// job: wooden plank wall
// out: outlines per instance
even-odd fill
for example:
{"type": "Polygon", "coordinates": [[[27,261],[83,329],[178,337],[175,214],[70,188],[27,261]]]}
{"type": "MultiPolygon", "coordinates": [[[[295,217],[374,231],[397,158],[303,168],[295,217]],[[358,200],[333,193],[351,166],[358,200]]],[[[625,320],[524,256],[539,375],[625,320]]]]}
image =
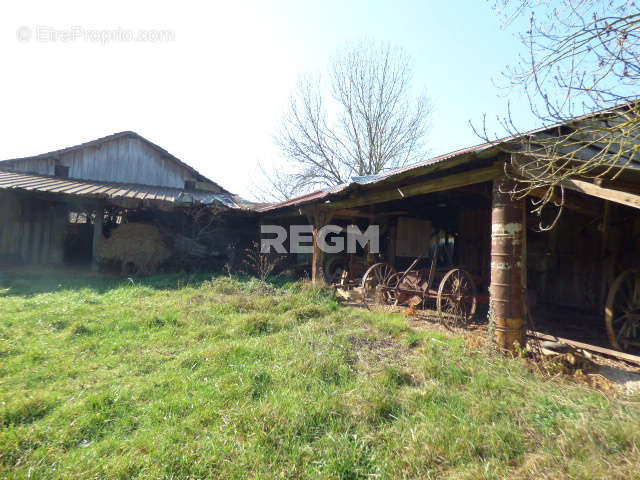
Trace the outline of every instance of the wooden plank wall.
{"type": "Polygon", "coordinates": [[[546,232],[536,232],[533,228],[537,225],[535,216],[530,215],[527,243],[528,275],[528,287],[535,292],[536,303],[564,306],[597,313],[601,310],[600,297],[601,284],[604,272],[602,252],[618,250],[620,238],[624,225],[612,226],[609,236],[608,246],[603,250],[602,242],[601,219],[590,218],[565,209],[555,228],[546,232]]]}
{"type": "Polygon", "coordinates": [[[422,254],[427,245],[431,243],[432,225],[430,221],[406,217],[399,217],[397,221],[396,251],[395,254],[400,257],[416,257],[422,254]]]}
{"type": "Polygon", "coordinates": [[[61,155],[58,159],[52,158],[37,159],[20,161],[7,165],[20,172],[54,175],[55,163],[69,167],[69,177],[73,178],[111,182],[130,183],[178,188],[184,188],[186,180],[196,181],[192,173],[172,160],[163,156],[140,138],[123,137],[103,143],[99,148],[92,146],[68,152],[61,155]]]}
{"type": "Polygon", "coordinates": [[[458,237],[456,243],[456,259],[457,265],[473,274],[477,278],[482,279],[486,281],[489,277],[490,265],[489,253],[491,248],[491,208],[476,208],[474,209],[460,209],[458,216],[458,237]]]}
{"type": "Polygon", "coordinates": [[[19,264],[60,264],[63,260],[65,227],[68,213],[66,206],[62,204],[46,202],[34,199],[21,199],[10,193],[0,193],[0,262],[19,264]]]}

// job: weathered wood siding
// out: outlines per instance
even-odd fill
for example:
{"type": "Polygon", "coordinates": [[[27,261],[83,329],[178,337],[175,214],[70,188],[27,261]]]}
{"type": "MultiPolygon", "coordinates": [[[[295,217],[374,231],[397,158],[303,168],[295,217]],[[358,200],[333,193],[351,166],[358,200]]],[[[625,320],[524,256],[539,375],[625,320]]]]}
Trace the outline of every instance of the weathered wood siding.
{"type": "Polygon", "coordinates": [[[473,209],[460,209],[458,216],[458,228],[459,236],[457,240],[457,265],[462,268],[472,273],[478,280],[482,279],[486,281],[489,277],[490,271],[490,263],[489,254],[491,246],[491,210],[488,208],[475,208],[473,209]]]}
{"type": "MultiPolygon", "coordinates": [[[[616,261],[613,254],[620,251],[620,240],[625,237],[632,238],[632,228],[635,222],[626,219],[610,227],[609,239],[604,248],[602,243],[601,218],[594,219],[565,209],[558,223],[552,230],[544,232],[529,231],[527,242],[528,281],[530,290],[535,291],[537,303],[557,305],[575,308],[599,314],[602,310],[600,290],[605,279],[606,268],[610,263],[615,269],[615,274],[633,265],[629,260],[625,262],[616,261]]],[[[529,222],[531,226],[535,226],[536,217],[530,215],[529,222]]]]}
{"type": "Polygon", "coordinates": [[[188,169],[163,155],[140,138],[130,137],[122,137],[107,141],[97,146],[89,146],[63,153],[56,157],[21,160],[4,163],[3,165],[19,172],[51,175],[55,174],[55,164],[69,167],[69,178],[110,182],[133,183],[137,184],[179,188],[184,188],[187,180],[191,181],[196,180],[193,173],[188,169]]]}
{"type": "Polygon", "coordinates": [[[64,204],[45,202],[40,200],[20,198],[11,193],[3,192],[0,196],[0,262],[16,264],[59,264],[63,262],[65,229],[68,212],[64,204]]]}
{"type": "Polygon", "coordinates": [[[403,257],[416,257],[424,253],[425,247],[431,242],[432,226],[430,221],[406,217],[399,217],[397,225],[396,248],[396,256],[403,257]]]}

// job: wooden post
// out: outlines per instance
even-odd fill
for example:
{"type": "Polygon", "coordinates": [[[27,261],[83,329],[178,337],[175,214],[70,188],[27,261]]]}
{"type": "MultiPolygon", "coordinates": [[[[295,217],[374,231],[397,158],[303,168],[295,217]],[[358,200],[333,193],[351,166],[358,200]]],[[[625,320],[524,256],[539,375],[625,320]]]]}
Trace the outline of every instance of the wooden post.
{"type": "Polygon", "coordinates": [[[312,282],[315,284],[325,284],[324,269],[324,252],[319,248],[318,241],[318,237],[320,229],[329,223],[333,217],[334,212],[326,210],[322,210],[319,206],[315,206],[313,212],[313,249],[312,272],[312,282]]]}
{"type": "Polygon", "coordinates": [[[613,266],[608,254],[609,232],[610,228],[611,202],[605,199],[602,223],[601,240],[601,253],[600,257],[602,268],[600,279],[600,290],[598,306],[604,310],[607,294],[607,289],[610,279],[613,275],[613,266]]]}
{"type": "Polygon", "coordinates": [[[99,240],[102,235],[104,215],[104,207],[100,206],[96,208],[93,228],[92,251],[92,270],[96,272],[99,270],[98,257],[97,251],[98,245],[99,240]]]}
{"type": "Polygon", "coordinates": [[[516,345],[525,346],[525,330],[523,322],[523,280],[522,273],[524,224],[525,226],[523,200],[513,200],[508,192],[513,188],[513,182],[505,178],[494,180],[492,199],[491,267],[490,301],[491,311],[495,325],[495,335],[498,347],[504,350],[513,350],[516,345]]]}
{"type": "Polygon", "coordinates": [[[524,329],[525,331],[524,338],[526,342],[526,331],[530,324],[532,326],[531,305],[531,298],[528,291],[528,270],[527,229],[527,204],[526,200],[521,200],[522,216],[522,247],[521,270],[521,284],[522,306],[522,313],[524,321],[524,329]]]}

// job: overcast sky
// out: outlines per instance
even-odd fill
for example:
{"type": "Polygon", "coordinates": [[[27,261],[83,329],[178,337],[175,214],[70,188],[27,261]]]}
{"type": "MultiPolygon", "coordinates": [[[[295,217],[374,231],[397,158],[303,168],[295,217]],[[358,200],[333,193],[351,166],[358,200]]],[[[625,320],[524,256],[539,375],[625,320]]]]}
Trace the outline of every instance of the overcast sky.
{"type": "Polygon", "coordinates": [[[524,25],[518,23],[504,31],[490,1],[290,1],[176,2],[150,1],[67,2],[25,1],[3,3],[0,9],[0,49],[3,67],[0,79],[0,159],[43,153],[124,130],[132,130],[153,141],[231,191],[252,199],[252,179],[257,161],[269,161],[279,155],[271,141],[299,73],[321,70],[334,52],[347,42],[370,38],[402,46],[415,60],[415,88],[426,90],[435,108],[427,141],[433,156],[480,142],[467,123],[470,119],[480,123],[484,112],[491,119],[505,112],[508,97],[523,129],[537,125],[526,109],[526,100],[516,92],[500,89],[493,83],[507,64],[515,61],[522,50],[513,33],[524,25]]]}

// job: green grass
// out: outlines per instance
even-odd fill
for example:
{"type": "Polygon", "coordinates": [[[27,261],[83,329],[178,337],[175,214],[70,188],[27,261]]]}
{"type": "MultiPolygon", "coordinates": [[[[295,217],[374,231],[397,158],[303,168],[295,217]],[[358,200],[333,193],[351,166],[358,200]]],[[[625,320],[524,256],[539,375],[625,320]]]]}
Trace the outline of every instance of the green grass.
{"type": "Polygon", "coordinates": [[[300,283],[262,284],[254,280],[168,276],[132,281],[42,277],[5,278],[0,287],[0,478],[164,478],[168,479],[203,478],[470,478],[637,478],[640,461],[640,406],[564,380],[546,380],[528,372],[524,360],[504,358],[467,345],[463,338],[409,329],[403,316],[340,307],[327,292],[300,283]]]}

